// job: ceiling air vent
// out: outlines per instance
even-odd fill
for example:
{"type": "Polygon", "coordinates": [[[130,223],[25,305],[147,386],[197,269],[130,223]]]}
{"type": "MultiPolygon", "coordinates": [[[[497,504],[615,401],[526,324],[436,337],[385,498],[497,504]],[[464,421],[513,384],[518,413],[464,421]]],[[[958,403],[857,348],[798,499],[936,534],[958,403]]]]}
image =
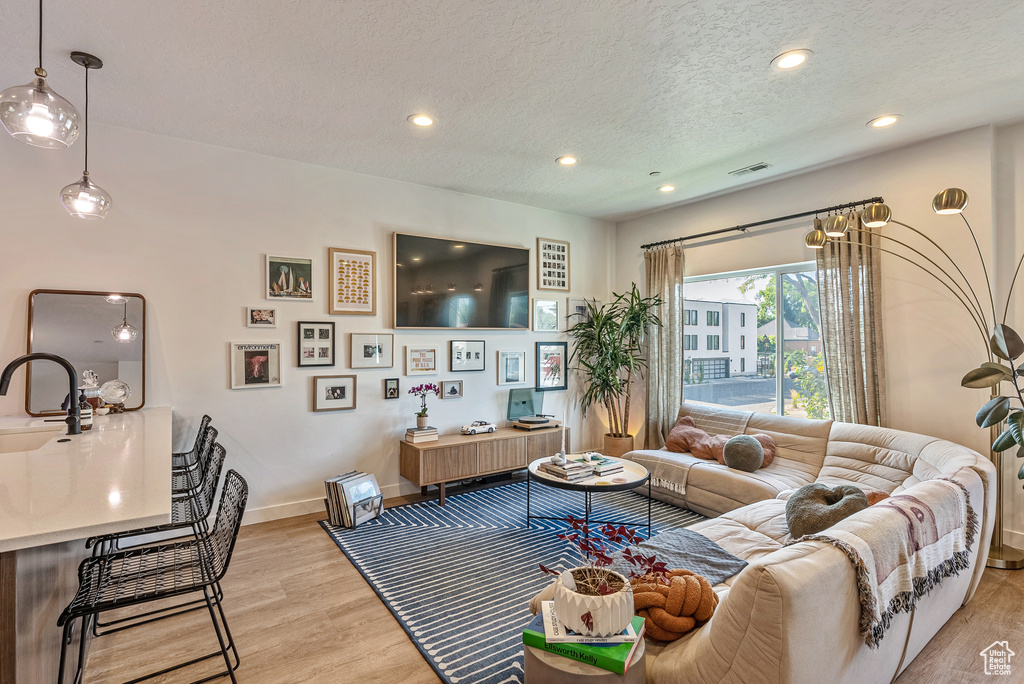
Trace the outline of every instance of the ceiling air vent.
{"type": "Polygon", "coordinates": [[[770,168],[771,165],[765,162],[760,162],[728,172],[729,174],[737,177],[764,170],[770,168]]]}

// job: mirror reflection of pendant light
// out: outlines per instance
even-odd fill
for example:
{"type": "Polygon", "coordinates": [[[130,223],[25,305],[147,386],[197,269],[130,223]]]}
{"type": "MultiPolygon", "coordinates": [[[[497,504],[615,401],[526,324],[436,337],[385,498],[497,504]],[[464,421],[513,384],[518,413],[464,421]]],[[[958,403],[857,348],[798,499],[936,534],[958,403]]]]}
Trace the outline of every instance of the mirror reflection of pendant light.
{"type": "Polygon", "coordinates": [[[112,336],[117,342],[124,343],[134,342],[138,335],[138,330],[127,322],[127,308],[128,298],[124,298],[124,314],[122,323],[114,327],[111,332],[112,336]]]}
{"type": "Polygon", "coordinates": [[[29,84],[7,88],[0,93],[0,122],[11,136],[24,143],[47,149],[67,149],[76,139],[79,132],[79,113],[71,103],[51,89],[46,83],[47,74],[42,65],[42,0],[39,1],[39,65],[35,70],[36,79],[29,84]]]}
{"type": "Polygon", "coordinates": [[[483,289],[482,283],[479,282],[475,285],[474,290],[477,291],[482,291],[483,289]]]}
{"type": "Polygon", "coordinates": [[[103,219],[111,207],[112,200],[109,194],[90,180],[88,168],[88,74],[90,70],[102,68],[103,64],[99,58],[83,52],[71,52],[71,60],[85,68],[85,119],[84,123],[85,153],[85,168],[82,179],[63,188],[60,197],[65,209],[73,216],[85,219],[103,219]]]}

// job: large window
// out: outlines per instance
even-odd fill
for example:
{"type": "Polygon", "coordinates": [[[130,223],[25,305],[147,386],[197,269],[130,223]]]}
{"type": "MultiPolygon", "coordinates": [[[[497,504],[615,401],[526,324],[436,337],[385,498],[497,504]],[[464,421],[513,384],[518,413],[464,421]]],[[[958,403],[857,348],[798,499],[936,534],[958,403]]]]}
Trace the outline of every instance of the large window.
{"type": "Polygon", "coordinates": [[[684,396],[689,400],[761,412],[816,418],[828,418],[827,386],[825,382],[816,276],[813,263],[688,278],[684,282],[684,309],[691,301],[700,301],[722,309],[707,312],[707,325],[721,326],[721,335],[707,335],[707,349],[698,351],[696,343],[684,344],[684,396]],[[757,326],[751,344],[747,344],[748,314],[757,326]]]}

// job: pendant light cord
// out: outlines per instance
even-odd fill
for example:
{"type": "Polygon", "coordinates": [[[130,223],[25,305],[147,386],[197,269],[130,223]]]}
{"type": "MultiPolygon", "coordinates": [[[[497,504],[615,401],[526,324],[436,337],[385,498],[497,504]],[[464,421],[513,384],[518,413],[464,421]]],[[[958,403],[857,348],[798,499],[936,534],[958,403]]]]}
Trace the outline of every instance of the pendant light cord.
{"type": "Polygon", "coordinates": [[[39,63],[39,68],[42,69],[43,39],[43,0],[40,0],[39,5],[39,39],[38,43],[39,63]]]}
{"type": "Polygon", "coordinates": [[[84,132],[85,158],[84,176],[88,176],[88,132],[89,110],[89,73],[90,69],[87,65],[85,68],[85,109],[84,132]]]}

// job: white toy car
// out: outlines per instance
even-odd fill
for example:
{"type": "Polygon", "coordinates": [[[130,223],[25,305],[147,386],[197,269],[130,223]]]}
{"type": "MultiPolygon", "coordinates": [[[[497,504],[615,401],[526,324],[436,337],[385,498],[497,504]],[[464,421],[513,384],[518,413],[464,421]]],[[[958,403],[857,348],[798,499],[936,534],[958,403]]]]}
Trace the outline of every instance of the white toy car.
{"type": "Polygon", "coordinates": [[[475,421],[471,424],[462,426],[461,430],[462,434],[471,435],[475,435],[483,432],[492,433],[498,428],[495,424],[485,421],[475,421]]]}

